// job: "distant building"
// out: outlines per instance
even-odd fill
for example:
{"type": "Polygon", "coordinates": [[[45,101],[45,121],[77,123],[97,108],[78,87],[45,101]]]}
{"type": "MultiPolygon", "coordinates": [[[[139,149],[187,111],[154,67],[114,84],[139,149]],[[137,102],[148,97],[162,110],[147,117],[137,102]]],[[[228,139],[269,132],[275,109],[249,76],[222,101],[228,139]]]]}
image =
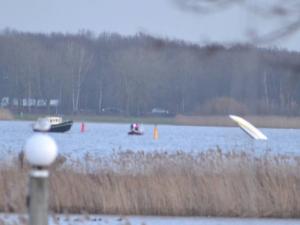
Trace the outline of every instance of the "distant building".
{"type": "MultiPolygon", "coordinates": [[[[11,101],[9,97],[4,97],[1,99],[0,106],[3,107],[8,107],[9,105],[17,107],[17,106],[28,107],[36,107],[40,108],[47,107],[47,100],[45,99],[24,98],[23,97],[20,101],[16,98],[13,98],[11,101]]],[[[59,100],[57,99],[50,99],[49,102],[49,106],[52,107],[57,107],[59,104],[59,100]]]]}
{"type": "Polygon", "coordinates": [[[9,104],[9,98],[7,97],[3,97],[1,100],[1,105],[0,103],[1,107],[7,107],[9,104]]]}
{"type": "Polygon", "coordinates": [[[50,106],[57,107],[59,104],[59,100],[57,99],[51,99],[49,103],[50,106]]]}
{"type": "Polygon", "coordinates": [[[169,111],[165,109],[159,108],[153,108],[151,111],[152,114],[159,115],[169,115],[169,111]]]}

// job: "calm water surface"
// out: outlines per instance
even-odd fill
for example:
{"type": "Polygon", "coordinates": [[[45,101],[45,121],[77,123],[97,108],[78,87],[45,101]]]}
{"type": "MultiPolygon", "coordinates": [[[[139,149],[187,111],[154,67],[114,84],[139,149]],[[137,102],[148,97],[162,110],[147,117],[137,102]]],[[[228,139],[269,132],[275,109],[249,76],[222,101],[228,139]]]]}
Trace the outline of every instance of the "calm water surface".
{"type": "MultiPolygon", "coordinates": [[[[71,224],[76,225],[122,225],[126,224],[137,225],[145,224],[158,225],[166,225],[164,224],[173,225],[295,225],[300,224],[300,220],[298,219],[255,218],[230,218],[198,217],[174,217],[162,216],[164,217],[156,216],[125,216],[96,215],[90,215],[88,220],[86,215],[55,215],[59,217],[59,221],[53,221],[53,216],[49,217],[49,225],[67,225],[71,224]]],[[[0,219],[6,224],[20,224],[19,215],[13,214],[1,214],[0,219]]]]}
{"type": "MultiPolygon", "coordinates": [[[[152,151],[164,151],[173,152],[179,150],[193,152],[204,151],[210,149],[215,149],[218,147],[225,151],[232,150],[242,150],[260,152],[267,150],[271,150],[272,152],[300,154],[300,129],[261,129],[269,137],[269,141],[255,141],[251,139],[240,129],[236,127],[229,128],[227,127],[211,127],[189,126],[180,126],[162,125],[158,126],[159,136],[159,140],[153,140],[153,125],[143,125],[144,132],[144,136],[128,136],[129,124],[114,124],[92,123],[86,123],[86,132],[80,133],[80,123],[75,123],[70,131],[65,133],[56,133],[50,134],[57,142],[60,153],[76,156],[84,155],[87,152],[102,155],[110,154],[114,151],[121,151],[130,150],[137,151],[142,150],[147,152],[152,151]]],[[[26,140],[34,133],[31,128],[32,122],[16,121],[0,121],[0,149],[3,154],[14,152],[19,152],[23,147],[26,140]]]]}

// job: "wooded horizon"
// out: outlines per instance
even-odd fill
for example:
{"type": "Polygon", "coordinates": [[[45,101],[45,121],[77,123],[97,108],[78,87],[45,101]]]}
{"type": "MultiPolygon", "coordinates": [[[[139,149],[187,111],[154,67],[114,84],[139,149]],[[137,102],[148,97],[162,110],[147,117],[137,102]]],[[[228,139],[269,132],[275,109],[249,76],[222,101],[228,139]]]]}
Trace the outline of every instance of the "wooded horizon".
{"type": "MultiPolygon", "coordinates": [[[[273,49],[259,48],[252,45],[240,45],[224,46],[220,44],[213,44],[202,46],[178,40],[163,39],[140,33],[133,36],[123,36],[112,33],[104,33],[97,35],[87,31],[74,34],[53,33],[49,34],[19,32],[11,30],[5,30],[0,33],[0,99],[7,97],[11,99],[45,99],[47,103],[46,111],[51,112],[50,100],[59,99],[58,113],[101,113],[103,108],[113,108],[120,109],[120,114],[131,116],[141,116],[146,115],[154,108],[166,109],[173,114],[198,115],[223,115],[231,113],[259,115],[300,115],[300,77],[300,53],[287,51],[282,49],[273,49]]],[[[6,106],[16,112],[40,112],[38,107],[28,107],[11,105],[6,106]]]]}

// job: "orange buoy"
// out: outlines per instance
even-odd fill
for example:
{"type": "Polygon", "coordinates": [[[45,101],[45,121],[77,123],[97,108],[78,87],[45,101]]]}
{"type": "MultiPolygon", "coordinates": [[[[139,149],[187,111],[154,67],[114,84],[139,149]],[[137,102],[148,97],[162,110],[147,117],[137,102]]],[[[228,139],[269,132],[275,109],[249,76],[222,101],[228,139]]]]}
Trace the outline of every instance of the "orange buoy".
{"type": "Polygon", "coordinates": [[[156,141],[158,138],[158,129],[156,125],[155,125],[153,133],[153,137],[156,141]]]}

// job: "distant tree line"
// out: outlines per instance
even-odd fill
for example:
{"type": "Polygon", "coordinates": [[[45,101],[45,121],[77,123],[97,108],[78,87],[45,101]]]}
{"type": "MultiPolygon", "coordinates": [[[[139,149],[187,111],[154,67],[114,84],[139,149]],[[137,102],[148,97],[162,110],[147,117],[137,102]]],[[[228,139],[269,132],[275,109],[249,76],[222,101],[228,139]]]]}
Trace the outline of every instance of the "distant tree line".
{"type": "MultiPolygon", "coordinates": [[[[0,32],[0,99],[7,97],[21,102],[23,98],[30,99],[42,99],[46,100],[45,112],[51,112],[50,99],[58,99],[60,103],[56,109],[58,113],[101,113],[103,108],[110,107],[120,109],[124,115],[146,115],[154,108],[166,109],[175,114],[225,114],[230,113],[255,114],[300,115],[300,63],[300,53],[277,49],[270,49],[258,48],[251,45],[244,45],[224,46],[217,44],[202,46],[181,41],[157,38],[141,33],[134,36],[125,36],[109,33],[103,33],[97,36],[87,31],[71,34],[54,33],[50,34],[26,33],[9,30],[0,32]]],[[[38,106],[13,105],[11,100],[8,107],[17,112],[39,112],[38,106]]]]}

